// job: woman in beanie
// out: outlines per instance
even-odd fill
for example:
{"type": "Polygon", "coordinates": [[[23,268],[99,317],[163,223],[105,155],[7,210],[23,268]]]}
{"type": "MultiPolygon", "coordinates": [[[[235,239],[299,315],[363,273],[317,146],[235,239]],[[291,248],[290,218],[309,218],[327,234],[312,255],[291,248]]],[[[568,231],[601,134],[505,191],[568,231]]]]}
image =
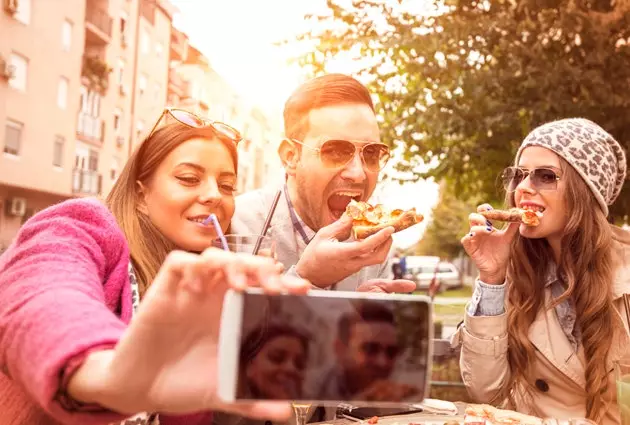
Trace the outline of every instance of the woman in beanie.
{"type": "MultiPolygon", "coordinates": [[[[596,124],[585,119],[566,119],[539,126],[527,136],[517,153],[514,166],[504,170],[503,177],[509,206],[541,211],[543,215],[537,227],[512,222],[503,230],[496,229],[480,214],[470,214],[470,232],[462,240],[463,246],[480,271],[463,325],[454,336],[454,343],[462,345],[461,368],[463,379],[470,393],[477,401],[506,406],[523,413],[554,418],[586,417],[604,425],[620,424],[619,408],[616,402],[613,361],[630,354],[629,322],[630,264],[630,235],[607,222],[608,208],[618,195],[626,177],[626,159],[623,149],[613,137],[596,124]]],[[[490,205],[481,205],[478,212],[491,209],[490,205]]]]}

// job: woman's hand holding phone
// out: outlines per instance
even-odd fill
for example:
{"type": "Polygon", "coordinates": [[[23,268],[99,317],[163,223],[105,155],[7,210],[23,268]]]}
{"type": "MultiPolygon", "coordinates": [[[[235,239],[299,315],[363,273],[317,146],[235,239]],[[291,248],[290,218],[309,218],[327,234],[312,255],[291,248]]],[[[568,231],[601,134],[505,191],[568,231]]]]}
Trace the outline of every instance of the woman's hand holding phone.
{"type": "Polygon", "coordinates": [[[267,293],[287,292],[297,294],[305,293],[311,286],[307,281],[282,275],[282,268],[273,259],[245,254],[236,254],[211,248],[199,255],[175,251],[168,257],[143,299],[137,314],[114,349],[92,353],[72,377],[68,386],[69,395],[79,401],[97,404],[123,414],[134,414],[143,411],[176,414],[182,414],[210,410],[219,410],[256,418],[283,420],[290,416],[291,410],[289,403],[258,402],[234,405],[222,402],[217,395],[217,349],[223,298],[228,289],[242,290],[248,287],[260,286],[267,293]]]}

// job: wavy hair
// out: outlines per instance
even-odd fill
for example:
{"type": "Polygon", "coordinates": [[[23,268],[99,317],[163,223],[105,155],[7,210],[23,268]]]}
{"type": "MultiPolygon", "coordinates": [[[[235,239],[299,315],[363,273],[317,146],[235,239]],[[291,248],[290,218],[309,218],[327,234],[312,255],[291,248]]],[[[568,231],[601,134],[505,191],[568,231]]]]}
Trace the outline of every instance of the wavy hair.
{"type": "Polygon", "coordinates": [[[140,293],[143,294],[155,277],[166,257],[176,247],[153,224],[148,216],[137,211],[141,198],[138,189],[138,181],[146,185],[164,159],[176,148],[187,141],[196,138],[206,139],[210,142],[223,144],[230,154],[236,172],[238,168],[238,157],[235,143],[218,135],[211,127],[195,128],[176,122],[160,128],[141,143],[131,156],[106,199],[106,203],[124,234],[130,250],[131,259],[138,282],[140,293]]]}
{"type": "MultiPolygon", "coordinates": [[[[565,203],[568,219],[561,241],[562,250],[557,268],[557,276],[562,279],[567,290],[549,306],[545,305],[544,290],[553,257],[551,248],[546,239],[528,239],[517,235],[512,244],[508,273],[507,309],[508,357],[511,375],[498,394],[498,398],[513,405],[517,395],[527,400],[532,399],[534,377],[532,367],[536,356],[535,349],[527,334],[540,309],[554,307],[567,299],[572,299],[576,312],[576,324],[581,330],[581,340],[586,360],[585,375],[586,417],[597,422],[601,418],[611,400],[607,397],[609,382],[606,358],[613,339],[614,308],[612,290],[615,268],[615,261],[613,253],[613,233],[605,215],[588,187],[576,171],[565,161],[561,159],[564,178],[566,182],[565,203]]],[[[514,198],[512,194],[507,197],[508,204],[514,207],[514,198]]]]}

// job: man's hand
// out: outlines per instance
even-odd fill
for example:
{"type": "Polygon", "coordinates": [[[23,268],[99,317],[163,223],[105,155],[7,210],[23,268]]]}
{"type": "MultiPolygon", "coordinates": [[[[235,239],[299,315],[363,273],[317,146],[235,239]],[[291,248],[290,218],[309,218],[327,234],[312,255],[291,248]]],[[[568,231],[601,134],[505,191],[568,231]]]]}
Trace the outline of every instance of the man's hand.
{"type": "Polygon", "coordinates": [[[360,284],[355,291],[362,292],[391,293],[406,293],[413,292],[416,288],[416,283],[410,280],[398,279],[397,280],[391,279],[372,279],[360,284]]]}
{"type": "Polygon", "coordinates": [[[295,270],[299,276],[310,281],[313,285],[323,288],[329,287],[355,273],[367,266],[381,264],[386,261],[392,242],[391,236],[394,232],[394,227],[389,227],[381,230],[377,233],[363,240],[358,241],[340,242],[349,236],[352,226],[352,219],[344,214],[339,220],[321,229],[308,245],[296,266],[295,270]]]}

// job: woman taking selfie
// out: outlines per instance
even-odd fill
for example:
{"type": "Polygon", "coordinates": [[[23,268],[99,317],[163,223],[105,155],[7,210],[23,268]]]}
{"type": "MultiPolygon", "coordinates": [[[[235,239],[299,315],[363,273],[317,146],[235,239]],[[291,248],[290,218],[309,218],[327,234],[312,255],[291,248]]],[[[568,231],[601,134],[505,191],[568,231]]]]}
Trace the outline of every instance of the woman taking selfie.
{"type": "Polygon", "coordinates": [[[210,410],[224,410],[253,417],[286,418],[291,414],[289,405],[262,404],[236,407],[223,404],[216,397],[216,351],[222,302],[226,289],[258,285],[271,292],[285,289],[300,293],[309,287],[305,282],[282,277],[282,270],[270,259],[208,249],[216,235],[212,227],[200,223],[213,212],[225,231],[234,212],[234,190],[236,182],[238,132],[223,124],[209,123],[181,110],[166,110],[152,131],[130,159],[104,204],[93,199],[70,200],[42,211],[27,222],[0,261],[0,423],[21,424],[184,424],[189,425],[211,423],[210,410]],[[164,116],[175,118],[175,122],[155,130],[164,116]]]}
{"type": "Polygon", "coordinates": [[[481,213],[492,208],[488,205],[479,206],[478,213],[470,215],[470,232],[462,240],[463,246],[479,269],[479,276],[463,325],[455,336],[455,342],[462,345],[461,362],[462,377],[472,397],[478,401],[505,406],[523,413],[554,418],[586,417],[604,425],[620,424],[619,410],[616,401],[613,362],[630,352],[627,295],[630,291],[630,238],[628,233],[607,223],[608,207],[618,197],[626,176],[626,159],[623,150],[614,138],[593,122],[583,119],[567,119],[546,124],[532,131],[525,139],[516,155],[515,166],[505,170],[503,177],[509,206],[543,212],[538,226],[511,223],[503,230],[497,230],[481,213]]]}

